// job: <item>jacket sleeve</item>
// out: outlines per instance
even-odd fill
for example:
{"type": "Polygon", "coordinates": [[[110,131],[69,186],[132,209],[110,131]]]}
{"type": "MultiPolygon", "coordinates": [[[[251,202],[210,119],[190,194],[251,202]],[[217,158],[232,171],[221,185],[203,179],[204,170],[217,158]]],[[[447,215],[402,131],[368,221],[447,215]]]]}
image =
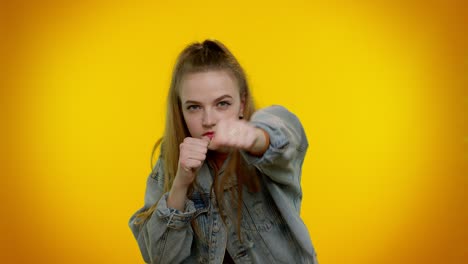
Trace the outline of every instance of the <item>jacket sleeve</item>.
{"type": "Polygon", "coordinates": [[[257,168],[261,172],[275,182],[286,186],[294,188],[296,192],[300,192],[300,180],[302,164],[308,147],[308,142],[303,127],[298,118],[284,107],[275,105],[267,108],[261,109],[254,113],[250,121],[255,126],[264,130],[269,134],[270,140],[270,144],[266,152],[260,157],[253,156],[245,152],[241,152],[246,161],[257,168]]]}
{"type": "Polygon", "coordinates": [[[163,193],[164,178],[161,156],[147,180],[144,206],[131,217],[129,222],[129,226],[133,234],[136,239],[143,258],[146,263],[179,263],[189,256],[193,237],[193,231],[190,222],[194,216],[195,212],[195,208],[194,203],[190,200],[186,200],[185,208],[184,212],[171,208],[167,208],[167,199],[168,193],[163,193]],[[157,202],[157,207],[151,216],[145,222],[138,224],[138,214],[147,210],[157,202]]]}

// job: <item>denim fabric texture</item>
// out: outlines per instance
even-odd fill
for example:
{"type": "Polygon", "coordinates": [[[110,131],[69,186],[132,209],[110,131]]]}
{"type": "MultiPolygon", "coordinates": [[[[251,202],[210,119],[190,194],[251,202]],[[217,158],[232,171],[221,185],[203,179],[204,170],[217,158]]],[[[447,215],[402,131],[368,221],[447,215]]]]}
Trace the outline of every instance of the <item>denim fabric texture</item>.
{"type": "MultiPolygon", "coordinates": [[[[302,198],[301,179],[301,171],[308,144],[304,130],[298,118],[282,106],[272,106],[256,111],[250,122],[255,126],[264,130],[270,135],[270,146],[260,158],[241,151],[241,156],[250,164],[256,168],[261,184],[261,191],[253,193],[244,188],[243,193],[241,228],[241,240],[239,240],[236,217],[231,219],[228,215],[236,215],[238,201],[234,201],[229,188],[236,188],[238,183],[232,182],[225,187],[224,197],[227,219],[223,221],[211,188],[213,181],[213,171],[206,161],[202,166],[196,179],[198,187],[186,200],[184,211],[168,208],[166,204],[168,193],[163,193],[164,178],[162,165],[164,161],[160,158],[148,178],[145,197],[144,206],[131,217],[129,225],[137,241],[145,263],[222,263],[226,249],[235,263],[307,263],[318,264],[316,254],[307,228],[300,217],[300,211],[302,198]],[[156,203],[158,203],[155,211],[147,221],[139,225],[135,224],[137,214],[146,210],[156,203]],[[194,221],[197,231],[192,227],[191,221],[194,221]]],[[[218,173],[218,177],[222,177],[225,163],[218,173]]]]}

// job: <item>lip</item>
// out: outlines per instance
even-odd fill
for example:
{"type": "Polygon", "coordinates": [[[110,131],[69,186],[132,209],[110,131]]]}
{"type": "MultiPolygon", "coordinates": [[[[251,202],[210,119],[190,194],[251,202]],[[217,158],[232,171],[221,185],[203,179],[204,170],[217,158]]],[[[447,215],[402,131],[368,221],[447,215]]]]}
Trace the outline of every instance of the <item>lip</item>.
{"type": "Polygon", "coordinates": [[[209,138],[210,138],[210,140],[213,138],[215,133],[212,131],[210,131],[205,133],[201,136],[205,136],[209,138]]]}

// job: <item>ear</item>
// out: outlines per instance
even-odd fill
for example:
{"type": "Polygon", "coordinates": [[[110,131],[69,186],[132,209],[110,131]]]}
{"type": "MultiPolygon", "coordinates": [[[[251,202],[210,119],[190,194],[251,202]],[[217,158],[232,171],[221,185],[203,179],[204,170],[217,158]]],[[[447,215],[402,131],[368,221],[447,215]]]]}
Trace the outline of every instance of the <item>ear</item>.
{"type": "Polygon", "coordinates": [[[240,119],[242,119],[244,115],[245,101],[246,101],[245,98],[245,94],[241,94],[240,99],[240,106],[239,115],[240,119]]]}

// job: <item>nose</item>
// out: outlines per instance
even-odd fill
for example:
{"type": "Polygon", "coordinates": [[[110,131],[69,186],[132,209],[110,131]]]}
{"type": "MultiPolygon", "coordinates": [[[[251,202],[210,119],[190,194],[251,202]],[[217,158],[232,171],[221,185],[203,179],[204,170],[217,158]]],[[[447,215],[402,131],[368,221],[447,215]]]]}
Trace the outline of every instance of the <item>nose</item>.
{"type": "Polygon", "coordinates": [[[209,109],[206,109],[203,113],[202,121],[202,125],[207,128],[209,128],[215,125],[216,123],[215,117],[213,112],[209,109]]]}

